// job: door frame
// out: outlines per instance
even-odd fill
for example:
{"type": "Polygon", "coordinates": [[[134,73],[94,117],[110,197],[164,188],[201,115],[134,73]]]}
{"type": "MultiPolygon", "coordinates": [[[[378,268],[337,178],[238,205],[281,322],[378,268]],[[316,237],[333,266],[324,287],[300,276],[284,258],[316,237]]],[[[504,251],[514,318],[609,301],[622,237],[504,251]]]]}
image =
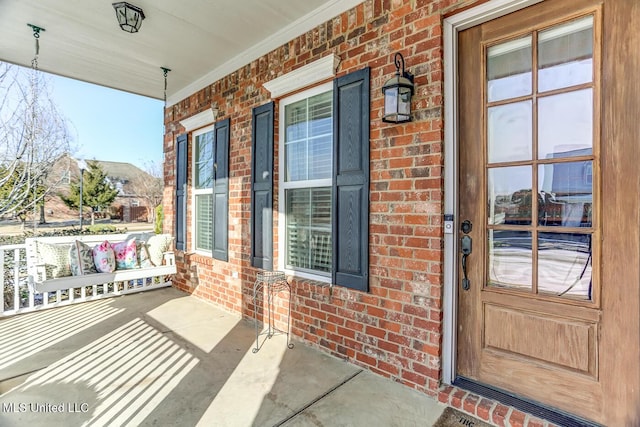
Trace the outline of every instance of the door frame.
{"type": "Polygon", "coordinates": [[[445,229],[444,240],[444,257],[443,276],[444,282],[443,303],[442,379],[445,384],[451,384],[455,377],[456,356],[457,304],[457,249],[458,224],[456,222],[459,196],[458,181],[459,176],[458,165],[458,134],[457,130],[458,90],[457,80],[458,66],[457,62],[458,32],[508,14],[543,1],[544,0],[491,0],[445,18],[443,24],[444,92],[444,214],[454,215],[453,227],[445,229]]]}

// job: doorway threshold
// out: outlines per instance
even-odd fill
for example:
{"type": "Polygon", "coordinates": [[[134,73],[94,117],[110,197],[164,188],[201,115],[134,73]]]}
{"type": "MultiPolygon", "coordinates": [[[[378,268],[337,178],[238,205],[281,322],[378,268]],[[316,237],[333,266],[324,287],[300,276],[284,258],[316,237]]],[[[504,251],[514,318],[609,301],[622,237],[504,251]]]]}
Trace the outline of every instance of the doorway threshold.
{"type": "Polygon", "coordinates": [[[533,401],[519,397],[502,390],[482,384],[462,376],[457,376],[451,385],[477,394],[515,408],[558,425],[565,427],[602,427],[601,425],[578,417],[559,410],[550,408],[533,401]]]}

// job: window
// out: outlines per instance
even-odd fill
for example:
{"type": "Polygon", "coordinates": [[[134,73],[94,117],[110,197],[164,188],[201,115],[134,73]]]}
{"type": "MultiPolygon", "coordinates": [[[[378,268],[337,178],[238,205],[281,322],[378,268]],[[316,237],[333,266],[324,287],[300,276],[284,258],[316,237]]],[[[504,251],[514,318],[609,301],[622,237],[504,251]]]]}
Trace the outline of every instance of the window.
{"type": "Polygon", "coordinates": [[[326,84],[283,100],[280,105],[283,124],[280,145],[284,154],[282,164],[283,172],[281,186],[284,198],[284,209],[285,225],[284,234],[285,268],[313,276],[318,275],[326,280],[331,274],[332,245],[331,240],[333,120],[333,93],[331,84],[326,84]]]}
{"type": "Polygon", "coordinates": [[[279,166],[279,268],[299,277],[322,281],[363,291],[368,291],[369,151],[369,114],[370,108],[369,91],[370,69],[366,68],[337,78],[331,83],[321,85],[285,98],[280,103],[279,166]]]}
{"type": "Polygon", "coordinates": [[[194,225],[194,250],[201,251],[212,252],[212,241],[213,179],[214,133],[213,126],[200,131],[194,132],[193,143],[193,179],[194,201],[195,207],[193,211],[194,215],[193,221],[194,225]]]}
{"type": "Polygon", "coordinates": [[[199,131],[193,133],[192,157],[193,185],[193,203],[192,208],[193,216],[193,249],[197,252],[211,253],[214,258],[228,262],[228,206],[229,190],[228,177],[229,167],[230,119],[227,118],[199,131]]]}

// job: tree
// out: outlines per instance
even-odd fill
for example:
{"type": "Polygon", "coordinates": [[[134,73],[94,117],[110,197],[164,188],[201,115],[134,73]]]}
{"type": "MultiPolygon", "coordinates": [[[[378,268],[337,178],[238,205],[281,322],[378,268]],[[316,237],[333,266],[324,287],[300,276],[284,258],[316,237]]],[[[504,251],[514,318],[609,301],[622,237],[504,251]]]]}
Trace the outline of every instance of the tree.
{"type": "MultiPolygon", "coordinates": [[[[91,160],[88,164],[89,168],[84,172],[82,180],[82,201],[84,206],[91,208],[91,223],[93,226],[95,220],[94,215],[95,211],[109,207],[118,195],[118,190],[114,188],[109,184],[106,174],[102,169],[97,162],[91,160]]],[[[63,202],[70,208],[75,209],[79,209],[80,201],[80,190],[81,180],[74,180],[70,186],[70,193],[68,196],[60,195],[63,202]]]]}
{"type": "Polygon", "coordinates": [[[149,223],[155,221],[156,207],[162,204],[164,187],[162,170],[162,166],[157,165],[155,162],[151,161],[145,167],[146,171],[142,171],[136,176],[131,179],[131,190],[133,194],[145,200],[151,214],[149,223]]]}
{"type": "MultiPolygon", "coordinates": [[[[43,197],[46,192],[46,187],[40,182],[31,186],[31,193],[23,197],[18,198],[14,202],[12,210],[12,214],[21,221],[23,230],[28,216],[34,206],[34,200],[40,200],[39,206],[44,206],[44,201],[43,197]]],[[[24,173],[22,165],[17,165],[12,174],[2,166],[0,166],[0,176],[6,177],[4,185],[0,187],[0,200],[5,200],[11,197],[11,193],[17,189],[25,185],[20,181],[24,173]]]]}
{"type": "Polygon", "coordinates": [[[59,112],[49,93],[49,80],[40,72],[0,62],[0,191],[3,195],[0,199],[0,215],[12,214],[16,216],[31,212],[35,214],[36,210],[53,190],[55,186],[43,185],[49,182],[47,178],[56,160],[71,149],[71,140],[66,120],[59,112]]]}

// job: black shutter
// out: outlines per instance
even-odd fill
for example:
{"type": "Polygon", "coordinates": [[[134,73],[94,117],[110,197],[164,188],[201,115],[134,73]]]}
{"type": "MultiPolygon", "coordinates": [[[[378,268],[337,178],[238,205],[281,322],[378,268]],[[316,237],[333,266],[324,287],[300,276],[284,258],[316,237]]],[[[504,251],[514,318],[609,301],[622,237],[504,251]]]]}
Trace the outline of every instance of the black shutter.
{"type": "Polygon", "coordinates": [[[369,208],[369,149],[370,103],[369,92],[370,70],[366,68],[341,77],[334,81],[334,124],[333,207],[335,217],[333,221],[333,284],[368,292],[368,230],[369,208]]]}
{"type": "Polygon", "coordinates": [[[274,126],[274,103],[272,102],[253,109],[252,122],[252,187],[251,210],[251,265],[266,270],[273,270],[273,168],[274,126]]]}
{"type": "Polygon", "coordinates": [[[176,180],[175,215],[175,234],[176,240],[175,244],[176,250],[185,250],[186,238],[186,195],[187,173],[187,134],[182,134],[177,137],[176,146],[176,180]]]}
{"type": "Polygon", "coordinates": [[[213,244],[213,258],[225,261],[228,261],[228,210],[229,188],[229,151],[230,129],[230,118],[215,124],[214,133],[215,149],[213,171],[214,180],[213,195],[213,209],[212,228],[213,236],[212,240],[213,244]]]}

